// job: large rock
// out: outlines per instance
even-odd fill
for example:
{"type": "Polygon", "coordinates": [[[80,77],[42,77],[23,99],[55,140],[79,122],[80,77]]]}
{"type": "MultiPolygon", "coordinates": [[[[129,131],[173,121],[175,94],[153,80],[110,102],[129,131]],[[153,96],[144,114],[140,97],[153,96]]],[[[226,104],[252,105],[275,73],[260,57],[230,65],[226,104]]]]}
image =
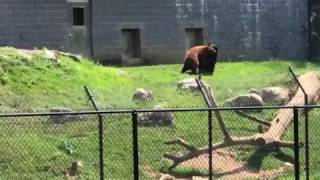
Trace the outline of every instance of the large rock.
{"type": "MultiPolygon", "coordinates": [[[[200,90],[198,87],[198,85],[195,79],[193,78],[189,78],[191,79],[187,79],[180,81],[178,81],[177,85],[177,89],[180,90],[192,92],[196,92],[200,90]]],[[[202,80],[202,81],[206,87],[209,87],[207,83],[202,80]]]]}
{"type": "Polygon", "coordinates": [[[263,106],[264,103],[261,97],[257,94],[253,93],[250,93],[248,94],[241,95],[227,100],[226,101],[224,105],[224,106],[229,107],[240,107],[257,106],[263,106]]]}
{"type": "Polygon", "coordinates": [[[58,51],[53,50],[49,50],[45,48],[43,50],[39,50],[35,49],[36,50],[22,49],[18,49],[17,51],[19,55],[23,58],[28,59],[26,60],[30,60],[35,56],[37,56],[48,59],[55,61],[57,61],[59,56],[57,52],[58,51]]]}
{"type": "Polygon", "coordinates": [[[68,57],[77,62],[80,62],[82,58],[82,56],[80,55],[69,53],[64,52],[55,50],[49,50],[45,48],[41,50],[34,49],[36,50],[22,49],[18,49],[17,52],[19,55],[21,57],[25,59],[30,60],[35,56],[39,56],[43,58],[44,58],[57,62],[60,56],[64,56],[68,57]]]}
{"type": "MultiPolygon", "coordinates": [[[[49,122],[57,124],[62,124],[66,122],[79,120],[84,118],[82,117],[84,116],[78,115],[65,115],[61,114],[63,115],[50,115],[49,118],[49,122]]],[[[60,107],[55,107],[50,109],[50,112],[59,112],[63,113],[63,112],[67,113],[68,112],[72,112],[72,109],[68,108],[60,107]]]]}
{"type": "Polygon", "coordinates": [[[31,60],[32,58],[35,53],[35,51],[34,50],[22,49],[18,49],[17,52],[19,55],[21,57],[28,60],[31,60]]]}
{"type": "Polygon", "coordinates": [[[140,88],[136,89],[136,91],[133,96],[133,100],[147,101],[152,100],[153,96],[152,98],[152,91],[143,89],[144,88],[140,88]]]}
{"type": "Polygon", "coordinates": [[[58,51],[45,49],[41,52],[43,53],[43,57],[47,59],[54,60],[52,61],[57,61],[59,56],[57,52],[58,51]]]}
{"type": "MultiPolygon", "coordinates": [[[[174,123],[175,118],[173,114],[170,112],[149,112],[145,113],[139,113],[138,118],[138,124],[141,126],[172,126],[174,123]]],[[[164,109],[160,106],[156,106],[155,109],[164,109]]]]}
{"type": "Polygon", "coordinates": [[[60,51],[55,51],[56,55],[57,54],[71,58],[72,60],[76,62],[80,62],[81,61],[83,57],[81,55],[69,53],[64,52],[60,51]]]}
{"type": "Polygon", "coordinates": [[[266,103],[276,105],[283,105],[290,101],[292,99],[293,93],[291,90],[285,88],[279,87],[266,87],[268,88],[258,89],[260,90],[255,89],[251,89],[250,92],[251,93],[255,93],[261,96],[263,101],[266,103]]]}
{"type": "Polygon", "coordinates": [[[159,180],[175,180],[175,177],[168,174],[162,174],[159,180]]]}

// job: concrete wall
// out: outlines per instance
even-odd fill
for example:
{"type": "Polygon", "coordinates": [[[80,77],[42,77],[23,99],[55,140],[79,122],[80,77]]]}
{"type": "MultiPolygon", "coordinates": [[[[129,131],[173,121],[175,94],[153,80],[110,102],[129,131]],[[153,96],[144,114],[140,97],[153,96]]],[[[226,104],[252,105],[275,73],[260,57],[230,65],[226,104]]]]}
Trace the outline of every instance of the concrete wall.
{"type": "Polygon", "coordinates": [[[68,41],[67,37],[68,33],[68,28],[67,11],[66,0],[0,0],[0,45],[14,46],[20,48],[48,47],[56,49],[68,49],[68,41]]]}
{"type": "Polygon", "coordinates": [[[315,59],[320,59],[320,1],[316,0],[311,0],[310,17],[310,24],[311,28],[310,39],[310,47],[311,45],[310,52],[310,58],[315,59]]]}
{"type": "Polygon", "coordinates": [[[183,0],[154,0],[151,4],[149,0],[138,0],[134,1],[124,0],[94,0],[94,54],[104,59],[120,59],[122,43],[120,33],[122,28],[139,28],[141,32],[142,59],[146,62],[159,63],[176,63],[182,61],[185,50],[185,28],[196,27],[203,27],[204,29],[206,42],[215,42],[220,48],[221,52],[219,56],[222,59],[260,59],[279,58],[302,59],[307,57],[308,49],[307,39],[308,35],[307,30],[307,1],[299,0],[183,0]]]}
{"type": "MultiPolygon", "coordinates": [[[[141,63],[181,63],[185,52],[186,40],[185,28],[204,28],[204,35],[205,43],[210,42],[216,43],[220,49],[219,59],[260,59],[279,58],[302,59],[307,57],[308,50],[307,13],[307,0],[152,0],[93,0],[93,55],[104,63],[121,63],[122,44],[121,29],[140,28],[141,44],[141,63]]],[[[12,45],[27,48],[47,46],[46,47],[69,50],[69,44],[68,36],[71,27],[68,12],[67,0],[0,0],[0,45],[12,45]]]]}
{"type": "Polygon", "coordinates": [[[213,37],[225,53],[225,57],[232,59],[236,58],[247,59],[285,58],[294,59],[299,59],[307,57],[307,52],[308,48],[307,41],[307,1],[299,0],[225,0],[224,2],[218,1],[213,1],[208,8],[215,10],[209,12],[210,16],[209,23],[213,30],[214,31],[210,31],[210,37],[213,37]]]}

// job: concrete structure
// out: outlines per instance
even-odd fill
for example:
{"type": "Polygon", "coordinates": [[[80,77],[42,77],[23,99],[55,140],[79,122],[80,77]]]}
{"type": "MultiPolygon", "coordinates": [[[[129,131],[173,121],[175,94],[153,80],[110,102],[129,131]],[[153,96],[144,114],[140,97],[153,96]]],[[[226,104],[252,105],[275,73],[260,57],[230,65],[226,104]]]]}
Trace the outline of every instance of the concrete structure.
{"type": "MultiPolygon", "coordinates": [[[[192,45],[210,42],[216,43],[220,49],[219,59],[263,59],[276,58],[303,59],[308,58],[310,51],[319,57],[320,53],[318,42],[310,42],[308,37],[310,36],[308,18],[310,14],[308,10],[308,0],[152,0],[21,0],[0,0],[0,46],[8,45],[21,48],[46,47],[79,53],[99,59],[103,63],[114,63],[131,64],[181,63],[186,49],[192,45]]],[[[314,12],[319,11],[320,8],[313,8],[314,12]]],[[[316,1],[311,6],[318,7],[316,1]]],[[[319,17],[316,12],[313,17],[319,17]]]]}

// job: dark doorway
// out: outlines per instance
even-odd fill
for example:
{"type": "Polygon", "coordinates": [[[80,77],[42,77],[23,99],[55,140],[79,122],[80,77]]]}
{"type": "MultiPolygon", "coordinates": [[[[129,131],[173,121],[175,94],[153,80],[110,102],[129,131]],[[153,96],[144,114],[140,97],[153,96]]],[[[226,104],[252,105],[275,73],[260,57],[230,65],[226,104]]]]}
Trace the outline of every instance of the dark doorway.
{"type": "Polygon", "coordinates": [[[122,29],[122,37],[123,45],[122,60],[123,60],[125,64],[133,64],[138,63],[135,61],[140,61],[141,55],[141,47],[140,30],[138,29],[122,29]]]}
{"type": "Polygon", "coordinates": [[[186,31],[186,49],[188,49],[194,46],[199,45],[203,45],[204,41],[203,28],[188,28],[184,31],[186,31]]]}
{"type": "Polygon", "coordinates": [[[72,8],[73,10],[73,26],[83,26],[85,25],[85,21],[84,10],[86,8],[82,7],[74,7],[72,8]]]}
{"type": "Polygon", "coordinates": [[[67,1],[69,2],[69,6],[70,26],[70,31],[68,36],[69,38],[69,51],[73,53],[80,54],[84,56],[89,57],[91,56],[90,41],[91,36],[90,33],[90,14],[89,3],[85,1],[81,2],[73,1],[67,1]]]}
{"type": "Polygon", "coordinates": [[[310,0],[310,13],[309,11],[310,19],[310,57],[313,58],[320,58],[320,1],[318,0],[310,0]]]}

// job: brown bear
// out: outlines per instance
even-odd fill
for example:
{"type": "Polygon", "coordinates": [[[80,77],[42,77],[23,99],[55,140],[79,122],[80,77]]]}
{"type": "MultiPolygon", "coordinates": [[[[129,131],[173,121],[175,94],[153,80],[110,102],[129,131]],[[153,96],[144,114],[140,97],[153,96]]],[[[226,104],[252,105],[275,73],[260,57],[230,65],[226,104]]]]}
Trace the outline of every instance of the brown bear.
{"type": "Polygon", "coordinates": [[[218,52],[218,48],[216,45],[208,43],[210,44],[206,45],[203,45],[195,46],[189,49],[186,53],[184,61],[184,65],[181,71],[182,74],[188,70],[191,70],[193,74],[206,73],[208,73],[213,74],[215,66],[217,59],[218,52]]]}

